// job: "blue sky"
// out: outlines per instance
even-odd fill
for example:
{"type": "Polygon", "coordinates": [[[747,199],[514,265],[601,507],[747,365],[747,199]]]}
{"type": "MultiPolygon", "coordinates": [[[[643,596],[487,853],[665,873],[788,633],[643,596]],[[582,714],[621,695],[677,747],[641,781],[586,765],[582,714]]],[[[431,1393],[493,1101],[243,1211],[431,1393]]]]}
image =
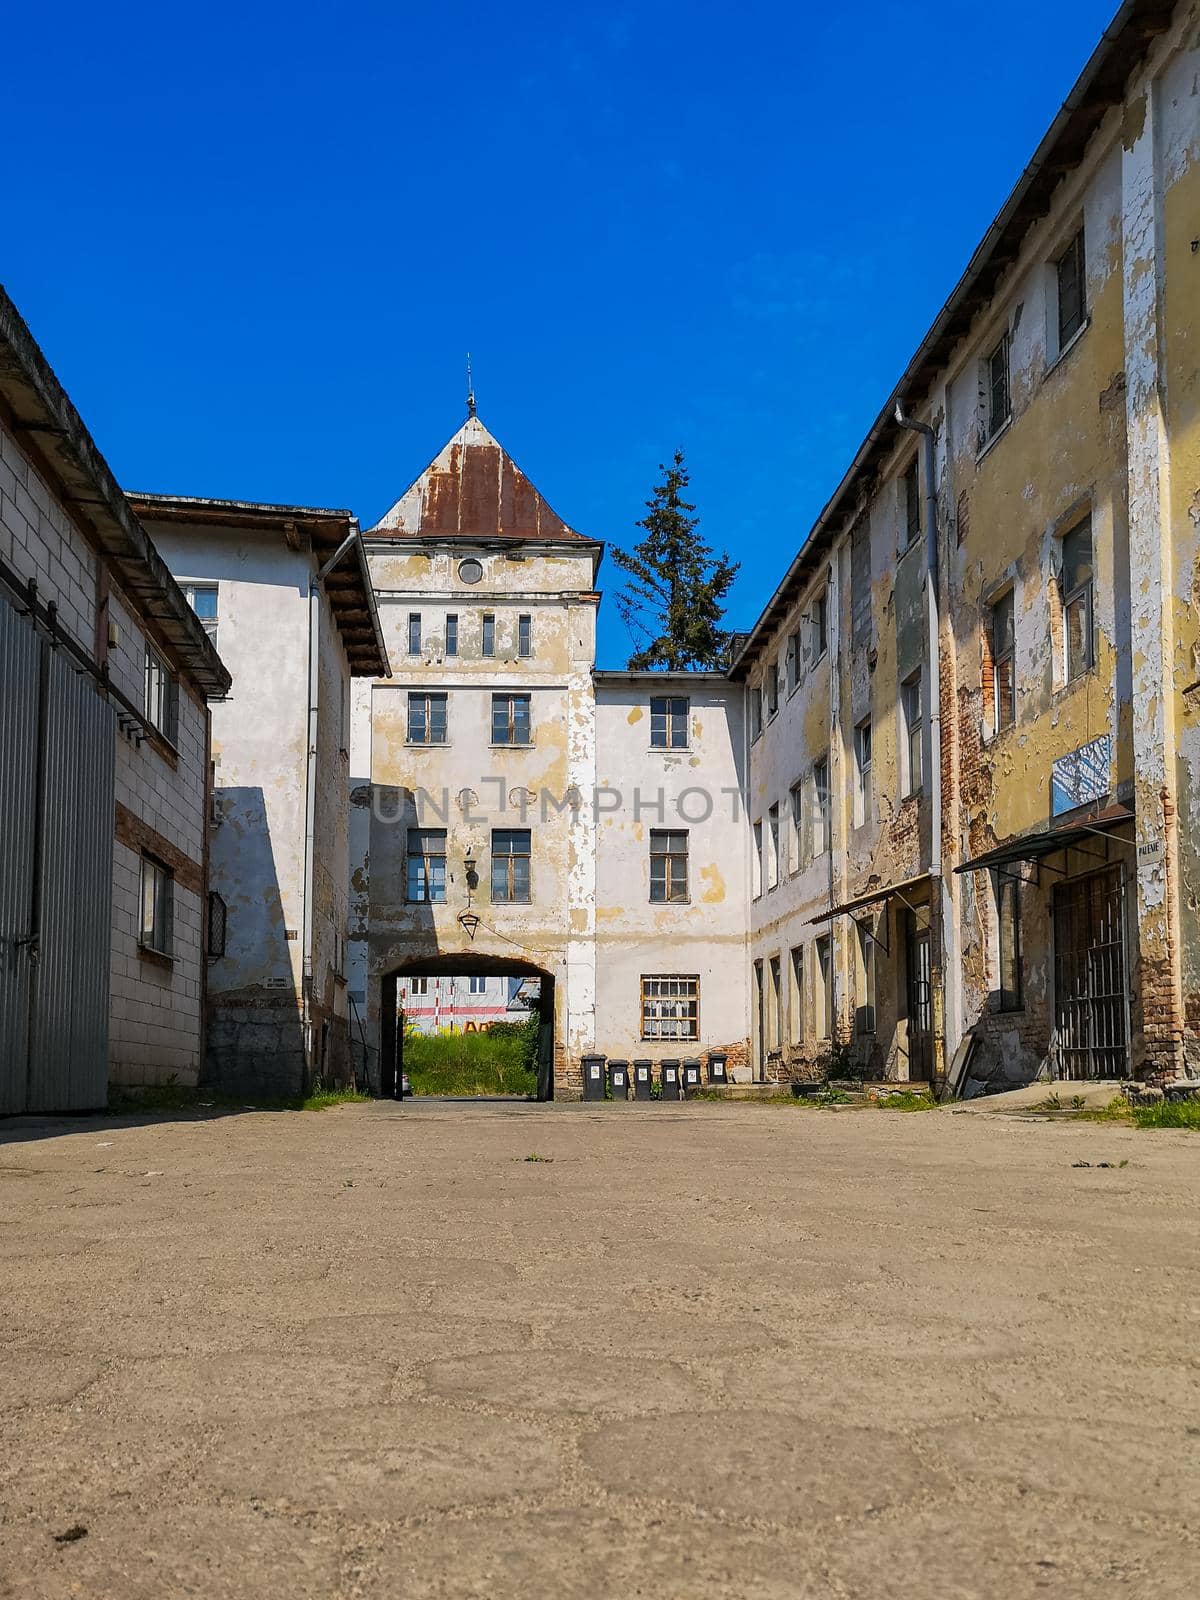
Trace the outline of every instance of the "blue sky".
{"type": "MultiPolygon", "coordinates": [[[[0,275],[126,487],[351,507],[367,526],[422,468],[464,417],[464,351],[472,350],[480,415],[572,526],[613,543],[630,542],[660,461],[682,446],[707,537],[743,561],[728,622],[750,625],[1098,40],[1117,0],[1006,0],[1005,5],[744,3],[412,4],[73,5],[19,8],[7,21],[7,78],[0,108],[9,153],[0,236],[0,275]]],[[[630,649],[610,595],[601,612],[601,664],[619,667],[630,649]]]]}

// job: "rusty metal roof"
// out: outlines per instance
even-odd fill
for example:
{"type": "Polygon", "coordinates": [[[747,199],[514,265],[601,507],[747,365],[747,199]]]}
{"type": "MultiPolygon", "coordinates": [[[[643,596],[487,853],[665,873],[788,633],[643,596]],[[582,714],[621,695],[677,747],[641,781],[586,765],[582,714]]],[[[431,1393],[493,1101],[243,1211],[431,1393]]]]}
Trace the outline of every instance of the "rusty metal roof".
{"type": "Polygon", "coordinates": [[[369,532],[373,539],[491,542],[513,540],[596,545],[567,525],[478,418],[473,415],[463,424],[424,471],[369,532]]]}
{"type": "Polygon", "coordinates": [[[223,696],[231,684],[229,672],[116,481],[108,465],[12,301],[0,287],[0,414],[85,536],[109,563],[116,582],[161,643],[165,643],[180,668],[205,695],[223,696]]]}
{"type": "MultiPolygon", "coordinates": [[[[348,536],[359,531],[350,511],[191,496],[178,496],[128,491],[127,499],[148,522],[182,527],[221,527],[266,532],[281,538],[295,551],[307,540],[318,566],[328,559],[348,536]]],[[[343,639],[352,676],[391,677],[390,666],[361,535],[353,547],[323,581],[335,624],[343,639]]]]}

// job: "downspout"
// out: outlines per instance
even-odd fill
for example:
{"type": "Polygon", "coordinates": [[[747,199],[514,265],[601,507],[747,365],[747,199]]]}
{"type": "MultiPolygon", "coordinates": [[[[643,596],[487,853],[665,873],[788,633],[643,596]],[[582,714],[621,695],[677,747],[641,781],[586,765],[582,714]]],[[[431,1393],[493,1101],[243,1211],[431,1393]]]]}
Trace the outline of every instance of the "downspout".
{"type": "Polygon", "coordinates": [[[352,522],[352,530],[310,581],[309,598],[308,687],[305,838],[304,847],[302,901],[302,989],[301,1000],[305,1090],[312,1086],[314,1062],[313,1018],[315,835],[317,776],[317,747],[319,711],[319,603],[325,579],[351,549],[363,543],[357,522],[352,522]]]}
{"type": "Polygon", "coordinates": [[[923,676],[925,731],[923,759],[929,783],[931,835],[929,866],[931,919],[931,1019],[933,1035],[933,1071],[937,1085],[944,1081],[946,1068],[945,1005],[945,925],[942,865],[942,747],[940,706],[942,669],[938,604],[938,545],[935,429],[907,415],[898,400],[893,415],[898,426],[921,435],[923,443],[926,549],[926,659],[928,666],[923,676]]]}

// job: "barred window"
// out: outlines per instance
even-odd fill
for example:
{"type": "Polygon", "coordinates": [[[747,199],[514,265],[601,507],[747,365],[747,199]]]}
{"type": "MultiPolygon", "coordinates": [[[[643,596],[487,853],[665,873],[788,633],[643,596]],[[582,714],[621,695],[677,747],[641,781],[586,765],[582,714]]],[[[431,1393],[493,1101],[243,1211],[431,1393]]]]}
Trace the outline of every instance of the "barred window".
{"type": "Polygon", "coordinates": [[[699,976],[650,975],[641,978],[642,1036],[644,1040],[699,1040],[699,976]]]}
{"type": "Polygon", "coordinates": [[[686,748],[688,743],[689,698],[685,697],[650,697],[650,743],[653,748],[686,748]]]}
{"type": "Polygon", "coordinates": [[[650,830],[650,900],[655,903],[684,902],[688,900],[688,830],[650,830]]]}
{"type": "Polygon", "coordinates": [[[446,849],[447,833],[445,829],[408,829],[406,882],[407,900],[413,903],[444,903],[446,884],[446,849]]]}
{"type": "Polygon", "coordinates": [[[492,699],[492,743],[499,745],[527,745],[531,743],[531,696],[526,693],[513,694],[493,694],[492,699]]]}
{"type": "Polygon", "coordinates": [[[207,954],[210,959],[220,959],[226,955],[227,906],[223,897],[217,891],[210,891],[208,895],[207,954]]]}
{"type": "Polygon", "coordinates": [[[492,830],[491,900],[497,903],[530,903],[530,883],[531,831],[527,829],[511,830],[492,830]]]}
{"type": "Polygon", "coordinates": [[[408,697],[407,741],[412,744],[444,744],[447,739],[447,693],[441,692],[410,691],[408,697]]]}

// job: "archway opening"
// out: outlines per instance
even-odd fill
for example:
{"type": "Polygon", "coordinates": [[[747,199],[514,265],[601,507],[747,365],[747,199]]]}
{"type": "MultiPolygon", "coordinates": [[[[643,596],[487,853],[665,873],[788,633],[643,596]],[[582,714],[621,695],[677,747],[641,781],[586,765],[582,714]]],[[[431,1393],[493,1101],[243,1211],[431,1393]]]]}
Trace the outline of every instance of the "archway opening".
{"type": "Polygon", "coordinates": [[[410,1094],[466,1098],[519,1098],[545,1100],[554,1098],[555,988],[553,974],[522,958],[463,952],[403,962],[381,981],[381,1093],[387,1098],[410,1094]]]}

